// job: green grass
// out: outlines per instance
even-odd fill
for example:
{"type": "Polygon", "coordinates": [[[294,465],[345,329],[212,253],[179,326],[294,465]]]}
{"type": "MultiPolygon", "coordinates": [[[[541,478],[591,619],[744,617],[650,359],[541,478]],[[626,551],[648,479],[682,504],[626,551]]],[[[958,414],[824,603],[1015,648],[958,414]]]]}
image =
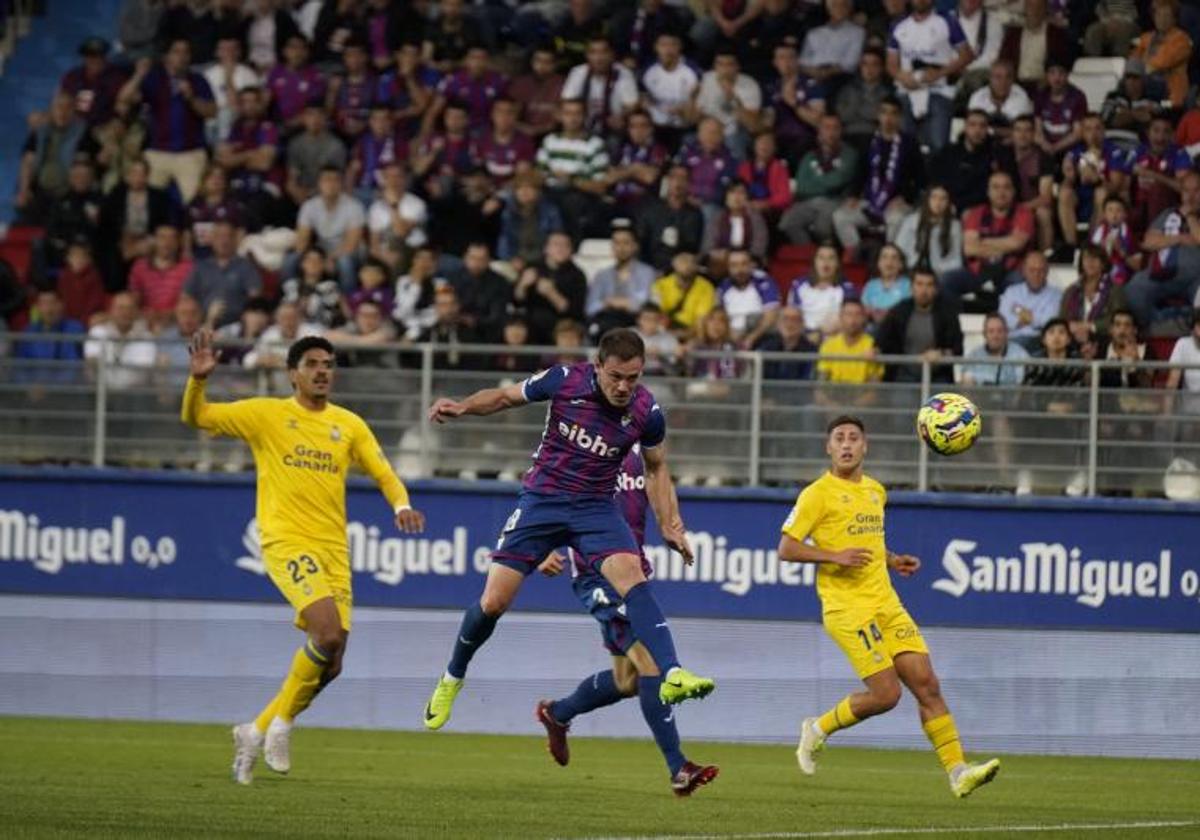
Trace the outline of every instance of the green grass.
{"type": "Polygon", "coordinates": [[[357,837],[575,837],[778,833],[782,836],[887,828],[944,828],[936,837],[1000,837],[1012,832],[961,830],[1001,826],[1076,826],[1054,832],[1026,831],[1018,837],[1182,838],[1200,836],[1200,766],[1196,762],[1007,756],[998,780],[965,801],[954,800],[931,753],[830,748],[814,778],[800,777],[790,747],[691,743],[690,756],[721,765],[721,778],[686,801],[672,796],[659,755],[648,740],[575,739],[570,768],[554,766],[538,738],[299,728],[293,739],[293,773],[281,779],[260,766],[254,785],[244,789],[229,782],[230,744],[226,727],[148,723],[0,718],[0,838],[357,837]],[[1186,826],[1143,828],[1113,825],[1144,821],[1191,823],[1186,826]],[[1109,828],[1084,832],[1085,823],[1109,828]]]}

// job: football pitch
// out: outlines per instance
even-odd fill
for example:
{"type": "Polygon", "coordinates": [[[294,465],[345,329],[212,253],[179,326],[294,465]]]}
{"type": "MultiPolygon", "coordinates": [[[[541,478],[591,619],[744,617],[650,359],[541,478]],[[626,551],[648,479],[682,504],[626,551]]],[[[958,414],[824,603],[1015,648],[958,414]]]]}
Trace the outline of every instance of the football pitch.
{"type": "Polygon", "coordinates": [[[221,726],[12,718],[0,718],[0,836],[5,838],[346,837],[580,838],[671,837],[1031,837],[1194,838],[1200,835],[1200,762],[1006,756],[999,778],[966,801],[954,800],[932,753],[835,748],[825,751],[817,776],[801,777],[789,746],[688,744],[691,758],[721,765],[721,777],[686,800],[673,797],[659,756],[649,740],[574,739],[570,767],[555,766],[538,738],[298,728],[293,738],[293,773],[276,777],[260,763],[253,786],[237,787],[227,777],[231,756],[229,729],[221,726]]]}

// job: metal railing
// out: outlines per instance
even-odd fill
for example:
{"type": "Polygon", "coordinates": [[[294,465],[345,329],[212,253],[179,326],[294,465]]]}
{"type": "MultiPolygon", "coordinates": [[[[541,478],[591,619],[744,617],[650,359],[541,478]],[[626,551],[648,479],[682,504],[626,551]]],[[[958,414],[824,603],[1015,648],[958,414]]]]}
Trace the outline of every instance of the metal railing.
{"type": "MultiPolygon", "coordinates": [[[[1162,495],[1168,466],[1200,463],[1200,393],[1108,386],[1100,374],[1121,369],[1122,364],[1097,361],[998,360],[993,364],[1084,369],[1081,384],[1069,387],[967,385],[934,381],[947,364],[978,364],[978,358],[926,362],[917,357],[879,357],[878,362],[904,367],[905,380],[853,385],[810,379],[771,378],[778,362],[818,364],[816,354],[691,353],[685,362],[721,361],[726,378],[673,374],[645,379],[668,416],[671,468],[681,483],[715,486],[794,485],[811,479],[827,466],[825,425],[837,414],[854,413],[864,418],[869,434],[869,471],[890,485],[925,490],[1010,491],[1021,486],[1042,493],[1162,495]],[[976,401],[984,418],[984,435],[971,451],[951,459],[932,454],[918,441],[914,423],[918,406],[934,392],[953,389],[976,401]]],[[[248,452],[240,442],[214,439],[183,426],[177,415],[186,374],[186,352],[179,343],[157,342],[156,364],[139,367],[121,363],[123,347],[94,345],[87,361],[0,359],[0,461],[239,471],[252,468],[248,452]]],[[[349,349],[335,385],[335,400],[365,417],[405,477],[440,476],[518,478],[544,427],[544,409],[532,406],[487,418],[470,418],[445,426],[431,426],[425,412],[436,395],[462,396],[477,389],[515,381],[558,359],[584,358],[589,351],[483,345],[394,345],[349,349]]],[[[290,388],[284,370],[246,367],[224,363],[209,381],[210,400],[288,394],[290,388]]],[[[1153,375],[1179,365],[1140,361],[1136,367],[1153,375]]],[[[62,336],[65,342],[83,342],[80,336],[62,336]]]]}

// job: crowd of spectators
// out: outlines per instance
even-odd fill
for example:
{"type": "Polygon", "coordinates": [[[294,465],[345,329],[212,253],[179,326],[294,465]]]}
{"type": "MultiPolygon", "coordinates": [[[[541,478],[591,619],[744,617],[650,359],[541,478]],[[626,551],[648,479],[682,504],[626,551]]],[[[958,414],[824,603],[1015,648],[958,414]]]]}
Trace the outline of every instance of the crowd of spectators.
{"type": "MultiPolygon", "coordinates": [[[[88,357],[111,351],[128,365],[146,364],[145,337],[186,337],[205,324],[253,349],[226,354],[228,363],[277,368],[285,343],[305,334],[328,334],[360,367],[406,365],[394,346],[435,342],[439,366],[536,367],[538,356],[466,352],[472,344],[587,346],[611,326],[635,326],[647,340],[649,371],[718,379],[746,376],[745,364],[695,355],[697,350],[762,350],[862,357],[809,363],[770,361],[768,378],[920,381],[920,366],[876,365],[875,354],[917,354],[934,363],[934,381],[953,381],[953,369],[936,361],[963,353],[962,312],[988,313],[978,360],[962,373],[974,383],[1079,385],[1036,358],[1124,359],[1152,336],[1180,337],[1174,358],[1194,359],[1191,311],[1200,303],[1200,106],[1192,106],[1200,17],[1174,0],[881,0],[539,0],[298,0],[126,0],[118,48],[91,37],[44,113],[31,115],[16,199],[21,223],[44,230],[35,247],[31,294],[7,311],[13,327],[35,333],[89,331],[88,357]],[[1096,113],[1067,74],[1079,55],[1124,56],[1124,75],[1096,113]],[[585,274],[575,256],[581,242],[611,240],[611,264],[585,274]],[[1065,291],[1047,282],[1050,260],[1078,265],[1078,281],[1065,291]],[[987,366],[987,358],[1034,358],[1026,368],[987,366]]],[[[66,346],[30,336],[8,351],[33,358],[59,358],[66,346]]]]}

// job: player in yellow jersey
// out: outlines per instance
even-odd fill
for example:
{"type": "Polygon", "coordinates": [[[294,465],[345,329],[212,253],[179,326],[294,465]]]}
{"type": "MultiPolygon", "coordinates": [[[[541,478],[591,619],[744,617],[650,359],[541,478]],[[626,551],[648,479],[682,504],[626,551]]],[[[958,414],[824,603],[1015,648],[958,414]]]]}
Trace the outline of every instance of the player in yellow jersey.
{"type": "Polygon", "coordinates": [[[272,580],[296,611],[296,626],[307,634],[306,642],[296,653],[281,688],[254,721],[235,726],[233,776],[238,783],[249,784],[260,751],[271,769],[284,774],[290,769],[290,732],[294,718],[309,706],[316,694],[339,674],[351,624],[352,600],[344,488],[350,464],[355,464],[375,480],[394,511],[396,526],[406,533],[418,533],[424,529],[424,516],[410,506],[408,494],[365,422],[355,414],[328,401],[334,378],[334,348],[328,340],[314,336],[298,340],[289,348],[286,368],[295,393],[289,398],[253,398],[230,403],[208,403],[205,396],[206,381],[218,363],[210,331],[199,331],[190,342],[190,371],[180,416],[186,424],[214,433],[240,438],[252,448],[258,474],[256,512],[266,570],[272,580]]]}
{"type": "Polygon", "coordinates": [[[949,777],[952,792],[960,799],[994,778],[1000,767],[998,758],[981,764],[967,764],[952,715],[943,699],[924,639],[892,587],[888,568],[907,578],[921,566],[918,558],[888,551],[884,528],[885,488],[862,471],[868,443],[861,419],[843,415],[829,424],[826,450],[833,461],[830,470],[803,490],[783,526],[778,552],[781,560],[818,563],[817,584],[826,631],[843,650],[867,689],[847,696],[822,716],[804,719],[796,758],[805,775],[815,773],[815,756],[832,733],[895,708],[905,685],[916,699],[923,728],[949,777]]]}

